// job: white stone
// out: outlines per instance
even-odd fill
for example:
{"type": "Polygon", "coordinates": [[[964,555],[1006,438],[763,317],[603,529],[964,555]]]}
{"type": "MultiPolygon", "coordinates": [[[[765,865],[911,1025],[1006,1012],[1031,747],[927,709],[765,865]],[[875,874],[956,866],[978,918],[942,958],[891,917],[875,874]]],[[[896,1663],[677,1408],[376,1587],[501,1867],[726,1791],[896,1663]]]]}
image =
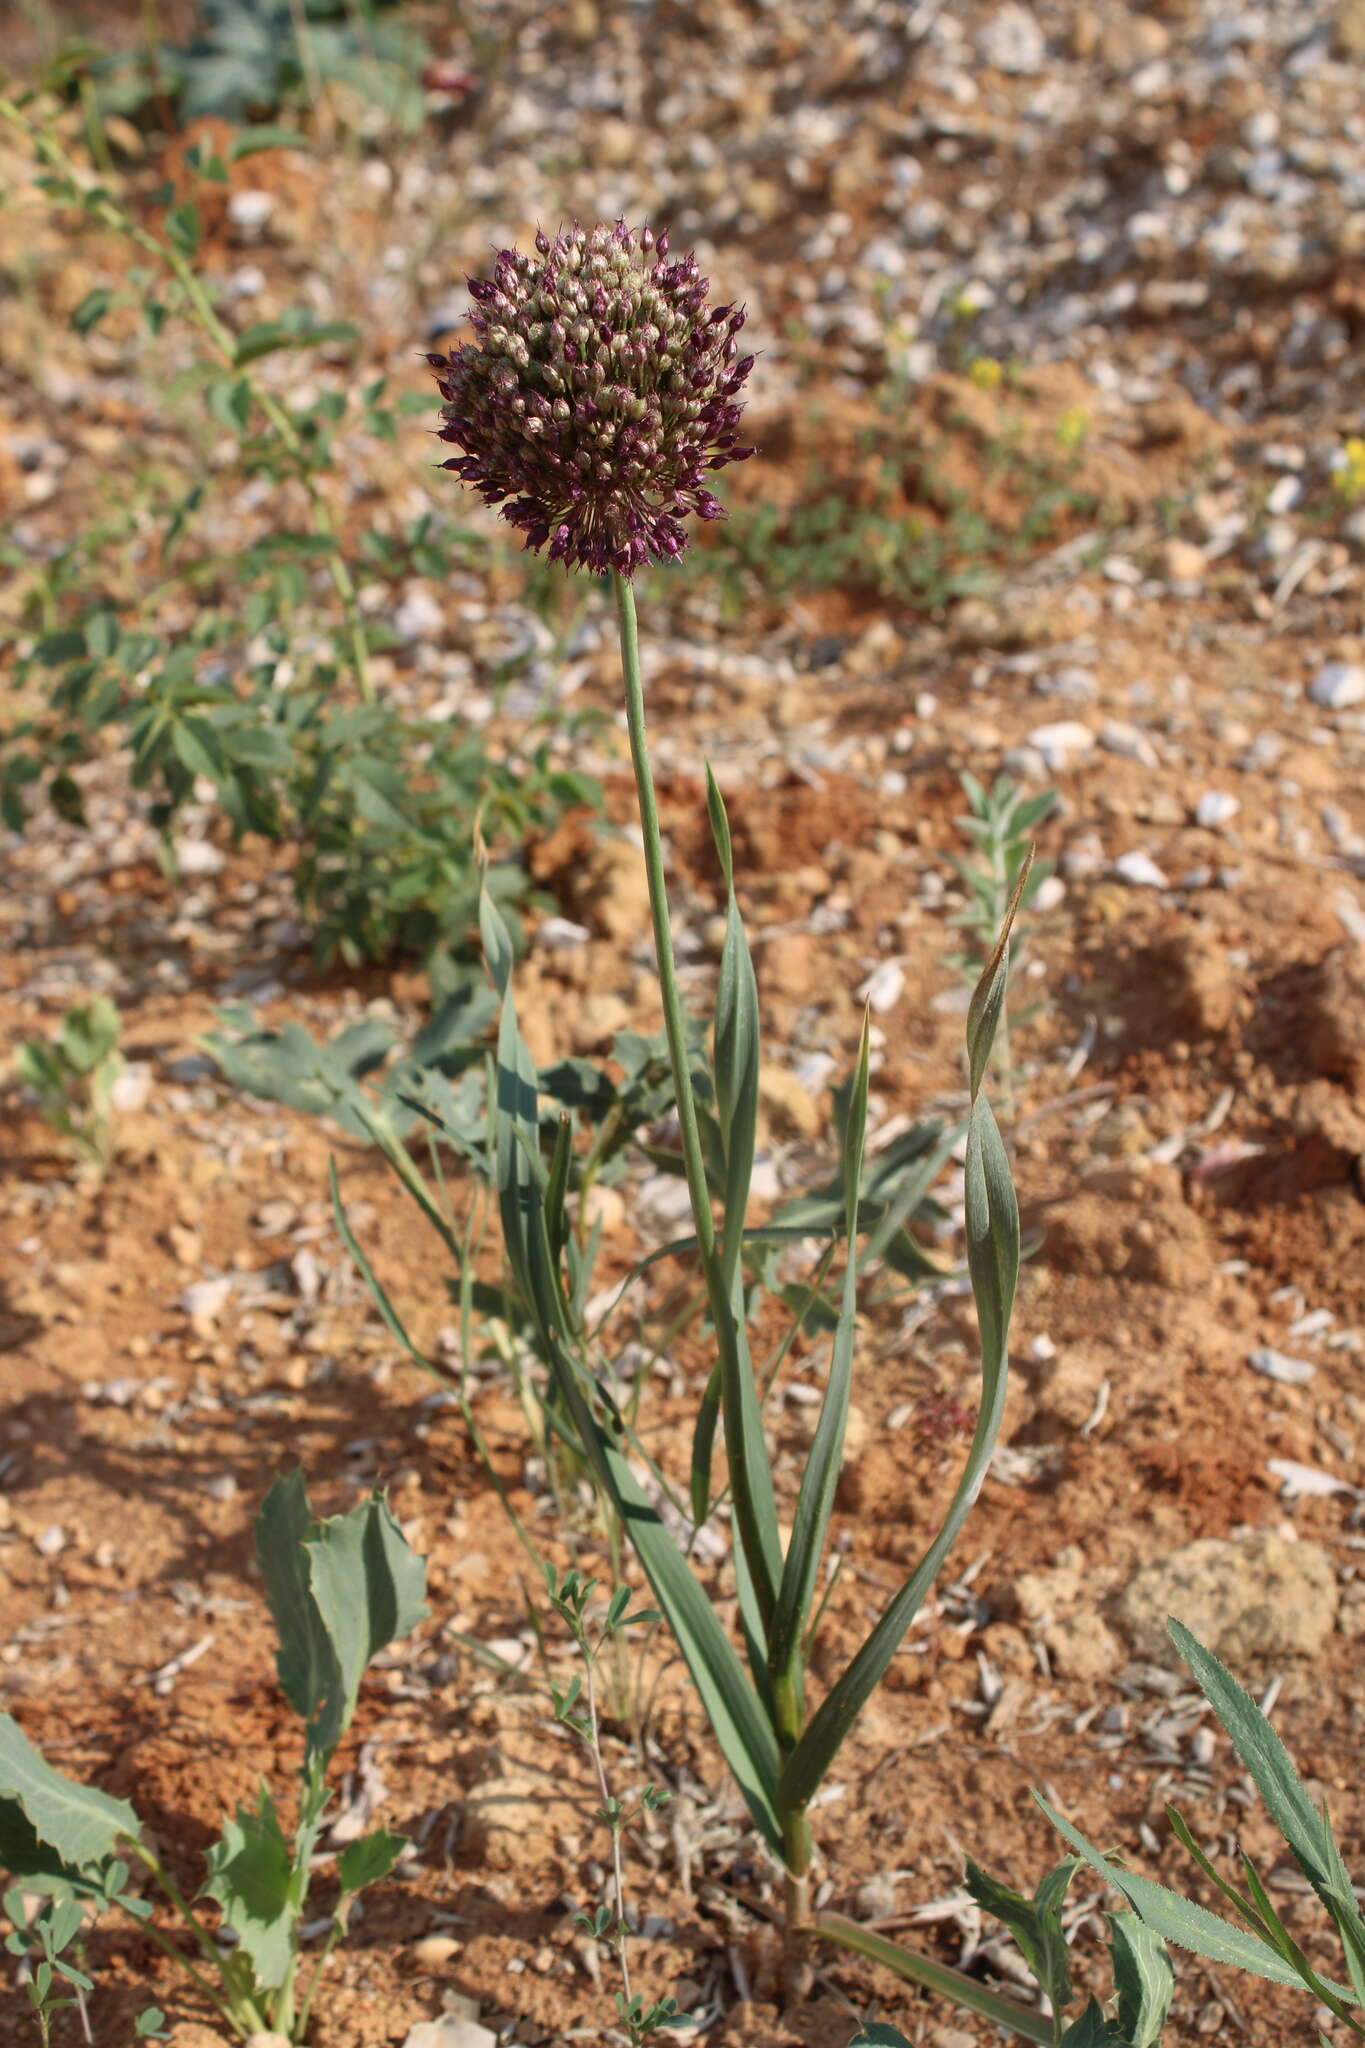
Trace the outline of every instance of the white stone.
{"type": "Polygon", "coordinates": [[[403,2044],[403,2048],[497,2048],[497,2035],[493,2030],[472,2019],[455,2016],[448,2016],[437,2020],[420,2022],[411,2028],[403,2044]]]}
{"type": "Polygon", "coordinates": [[[442,631],[444,624],[444,613],[441,606],[424,585],[419,583],[409,585],[395,611],[393,621],[394,629],[404,641],[411,642],[435,637],[442,631]]]}
{"type": "Polygon", "coordinates": [[[1068,766],[1072,760],[1091,751],[1095,744],[1095,736],[1087,726],[1076,720],[1064,720],[1038,727],[1028,735],[1028,744],[1038,752],[1050,772],[1057,772],[1068,766]]]}
{"type": "Polygon", "coordinates": [[[273,193],[257,188],[247,188],[234,193],[228,198],[227,215],[234,225],[248,233],[260,232],[275,210],[276,201],[273,193]]]}
{"type": "Polygon", "coordinates": [[[1313,1378],[1316,1368],[1312,1362],[1283,1354],[1269,1347],[1262,1347],[1252,1351],[1248,1357],[1248,1363],[1252,1370],[1279,1383],[1291,1385],[1303,1385],[1313,1378]]]}
{"type": "Polygon", "coordinates": [[[1322,708],[1339,709],[1355,706],[1365,701],[1365,667],[1354,663],[1336,661],[1325,664],[1309,684],[1308,693],[1311,702],[1322,708]]]}
{"type": "Polygon", "coordinates": [[[1033,14],[1014,0],[1006,0],[1006,4],[999,6],[979,31],[976,40],[977,53],[983,64],[1011,75],[1032,75],[1042,71],[1046,58],[1046,41],[1042,30],[1033,14]]]}
{"type": "Polygon", "coordinates": [[[1228,791],[1210,790],[1201,794],[1197,802],[1195,815],[1197,824],[1207,829],[1218,829],[1236,816],[1240,809],[1240,801],[1228,791]]]}
{"type": "Polygon", "coordinates": [[[1116,873],[1125,881],[1134,886],[1166,889],[1171,885],[1165,873],[1144,850],[1134,850],[1120,856],[1114,863],[1116,873]]]}

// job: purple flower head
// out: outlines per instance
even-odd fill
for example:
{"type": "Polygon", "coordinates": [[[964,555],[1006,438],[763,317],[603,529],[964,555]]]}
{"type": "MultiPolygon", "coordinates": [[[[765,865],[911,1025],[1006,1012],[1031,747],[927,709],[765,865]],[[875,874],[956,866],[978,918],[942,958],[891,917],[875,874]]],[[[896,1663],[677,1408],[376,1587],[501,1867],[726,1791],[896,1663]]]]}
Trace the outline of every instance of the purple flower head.
{"type": "Polygon", "coordinates": [[[707,284],[691,255],[669,260],[667,234],[633,233],[620,221],[586,230],[576,222],[552,241],[538,231],[533,256],[509,249],[498,251],[491,278],[470,279],[472,340],[447,355],[428,355],[443,400],[441,438],[463,452],[443,463],[525,534],[525,544],[572,568],[629,575],[647,562],[676,560],[686,546],[685,516],[716,519],[723,510],[704,482],[710,473],[755,452],[739,443],[740,391],[753,366],[753,355],[736,360],[742,308],[706,309],[707,284]]]}

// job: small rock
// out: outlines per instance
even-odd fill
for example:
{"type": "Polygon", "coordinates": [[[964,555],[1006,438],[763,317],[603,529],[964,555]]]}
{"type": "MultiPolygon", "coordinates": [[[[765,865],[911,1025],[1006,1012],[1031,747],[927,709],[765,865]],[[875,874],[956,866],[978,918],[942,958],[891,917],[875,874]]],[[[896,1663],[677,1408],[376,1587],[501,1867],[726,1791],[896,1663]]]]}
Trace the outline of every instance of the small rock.
{"type": "Polygon", "coordinates": [[[451,1936],[436,1934],[424,1937],[413,1944],[411,1951],[414,1960],[422,1969],[439,1969],[461,1953],[463,1944],[451,1936]]]}
{"type": "Polygon", "coordinates": [[[1090,752],[1095,747],[1095,734],[1078,720],[1064,720],[1036,728],[1028,736],[1028,744],[1040,754],[1049,772],[1056,773],[1066,768],[1073,760],[1090,752]]]}
{"type": "Polygon", "coordinates": [[[188,839],[175,842],[173,851],[176,866],[183,878],[211,877],[221,873],[226,864],[226,856],[222,850],[205,840],[188,839]]]}
{"type": "Polygon", "coordinates": [[[1240,809],[1240,801],[1230,793],[1217,790],[1203,792],[1197,802],[1195,813],[1196,823],[1206,829],[1218,829],[1236,816],[1240,809]]]}
{"type": "Polygon", "coordinates": [[[115,1077],[110,1095],[110,1103],[113,1110],[120,1114],[135,1114],[145,1109],[151,1094],[153,1077],[151,1065],[143,1062],[127,1063],[115,1077]]]}
{"type": "Polygon", "coordinates": [[[584,1197],[584,1213],[589,1228],[595,1228],[600,1221],[604,1237],[611,1238],[625,1227],[627,1213],[625,1199],[617,1188],[595,1182],[584,1197]]]}
{"type": "Polygon", "coordinates": [[[498,2036],[493,2030],[472,2019],[454,2016],[447,2016],[440,2019],[421,2022],[411,2028],[404,2041],[403,2048],[497,2048],[498,2036]]]}
{"type": "Polygon", "coordinates": [[[1013,0],[1005,0],[982,26],[976,38],[977,53],[982,64],[1010,75],[1025,76],[1036,74],[1043,70],[1046,59],[1046,41],[1040,25],[1029,9],[1013,0]]]}
{"type": "Polygon", "coordinates": [[[823,1123],[823,1114],[819,1103],[793,1072],[783,1068],[764,1064],[759,1070],[759,1094],[761,1109],[766,1112],[770,1130],[775,1138],[811,1139],[819,1133],[823,1123]]]}
{"type": "Polygon", "coordinates": [[[1177,1667],[1180,1661],[1165,1628],[1168,1616],[1179,1618],[1207,1647],[1233,1667],[1295,1655],[1316,1655],[1335,1623],[1339,1596],[1335,1568],[1329,1553],[1315,1543],[1260,1533],[1246,1539],[1200,1539],[1142,1569],[1119,1598],[1116,1619],[1138,1655],[1154,1663],[1177,1667]]]}
{"type": "Polygon", "coordinates": [[[409,643],[436,638],[444,630],[445,616],[442,606],[423,583],[413,583],[408,586],[393,616],[393,628],[403,641],[409,643]]]}
{"type": "Polygon", "coordinates": [[[1326,663],[1316,674],[1308,687],[1309,700],[1318,707],[1336,710],[1352,707],[1365,701],[1365,666],[1340,661],[1326,663]]]}
{"type": "Polygon", "coordinates": [[[1084,1349],[1069,1348],[1044,1363],[1033,1382],[1039,1420],[1052,1419],[1066,1430],[1079,1430],[1094,1413],[1098,1396],[1106,1375],[1106,1362],[1102,1354],[1084,1349]]]}
{"type": "Polygon", "coordinates": [[[276,203],[274,193],[257,188],[249,188],[233,192],[227,201],[227,214],[232,224],[248,235],[259,233],[273,214],[276,203]]]}
{"type": "Polygon", "coordinates": [[[40,1556],[46,1558],[56,1557],[66,1547],[67,1539],[66,1532],[62,1526],[53,1524],[46,1529],[35,1539],[34,1546],[40,1556]]]}
{"type": "Polygon", "coordinates": [[[589,994],[578,1003],[572,1015],[571,1039],[575,1052],[584,1053],[606,1047],[618,1031],[625,1029],[630,1024],[631,1014],[628,1004],[618,995],[608,990],[599,990],[589,994]]]}
{"type": "Polygon", "coordinates": [[[1163,890],[1170,887],[1169,878],[1145,850],[1138,849],[1125,853],[1114,862],[1115,873],[1132,886],[1147,887],[1163,890]]]}
{"type": "Polygon", "coordinates": [[[1094,1612],[1084,1612],[1053,1623],[1042,1630],[1042,1639],[1057,1675],[1094,1682],[1110,1677],[1126,1659],[1123,1647],[1099,1614],[1094,1612]]]}
{"type": "Polygon", "coordinates": [[[1114,71],[1127,74],[1166,55],[1170,45],[1170,33],[1161,21],[1152,15],[1124,10],[1103,25],[1099,39],[1099,50],[1104,63],[1114,71]]]}
{"type": "Polygon", "coordinates": [[[290,2044],[286,2036],[276,2031],[257,2031],[247,2038],[246,2048],[290,2048],[290,2044]]]}
{"type": "Polygon", "coordinates": [[[1311,1362],[1283,1354],[1269,1347],[1254,1349],[1248,1356],[1248,1363],[1252,1370],[1279,1383],[1291,1385],[1305,1385],[1313,1378],[1317,1367],[1311,1362]]]}
{"type": "Polygon", "coordinates": [[[191,1326],[197,1335],[206,1336],[211,1333],[233,1293],[233,1282],[231,1276],[223,1275],[197,1282],[182,1292],[178,1304],[190,1319],[191,1326]]]}
{"type": "Polygon", "coordinates": [[[1169,582],[1178,585],[1197,585],[1204,578],[1208,565],[1207,557],[1202,549],[1187,541],[1172,537],[1166,542],[1162,552],[1164,575],[1169,582]]]}

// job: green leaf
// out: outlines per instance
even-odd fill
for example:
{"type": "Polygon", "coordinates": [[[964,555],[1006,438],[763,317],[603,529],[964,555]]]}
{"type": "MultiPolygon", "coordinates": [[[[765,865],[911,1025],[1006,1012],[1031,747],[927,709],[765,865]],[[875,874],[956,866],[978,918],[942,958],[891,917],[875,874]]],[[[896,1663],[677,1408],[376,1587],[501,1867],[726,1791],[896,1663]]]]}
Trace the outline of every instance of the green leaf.
{"type": "Polygon", "coordinates": [[[444,1379],[433,1362],[415,1345],[353,1232],[341,1201],[336,1162],[333,1158],[329,1163],[329,1178],[334,1218],[343,1243],[356,1265],[386,1326],[414,1363],[444,1379]]]}
{"type": "Polygon", "coordinates": [[[780,1855],[782,1838],[774,1803],[779,1755],[771,1727],[707,1595],[616,1442],[594,1412],[560,1326],[539,1184],[534,1170],[539,1123],[536,1071],[519,1029],[510,989],[510,943],[483,909],[481,922],[495,980],[506,990],[499,1028],[496,1073],[496,1159],[500,1208],[509,1259],[538,1332],[554,1384],[595,1475],[627,1531],[688,1668],[725,1759],[767,1845],[780,1855]]]}
{"type": "Polygon", "coordinates": [[[841,1308],[835,1334],[830,1369],[816,1429],[802,1477],[771,1631],[770,1666],[774,1682],[795,1680],[842,1463],[851,1389],[857,1306],[857,1255],[858,1199],[866,1127],[870,1050],[869,1019],[865,1013],[851,1104],[845,1128],[843,1168],[848,1246],[841,1308]]]}
{"type": "Polygon", "coordinates": [[[258,1985],[268,1990],[280,1987],[288,1976],[296,1942],[296,1925],[306,1873],[296,1873],[268,1789],[262,1784],[255,1812],[239,1804],[235,1818],[225,1822],[222,1837],[207,1853],[209,1875],[200,1891],[219,1905],[225,1925],[238,1935],[242,1952],[248,1957],[258,1985]]]}
{"type": "Polygon", "coordinates": [[[381,1829],[347,1845],[338,1859],[338,1883],[343,1894],[354,1893],[388,1875],[395,1866],[408,1843],[408,1837],[381,1829]]]}
{"type": "Polygon", "coordinates": [[[864,2022],[855,2036],[850,2039],[847,2048],[911,2048],[907,2038],[891,2025],[879,2022],[864,2022]]]}
{"type": "MultiPolygon", "coordinates": [[[[1008,1333],[1019,1262],[1019,1219],[1007,1158],[987,1099],[978,1093],[972,1106],[966,1161],[966,1219],[969,1265],[978,1314],[982,1375],[982,1396],[966,1463],[939,1531],[906,1583],[887,1605],[875,1627],[820,1706],[784,1766],[780,1793],[785,1804],[805,1805],[818,1788],[867,1699],[875,1689],[929,1591],[984,1482],[999,1431],[1007,1387],[1008,1333]]],[[[1002,953],[1001,977],[1008,972],[1002,953]]]]}
{"type": "Polygon", "coordinates": [[[1106,2019],[1097,2001],[1092,1996],[1077,2019],[1068,2026],[1061,2038],[1061,2048],[1112,2048],[1126,2048],[1119,2030],[1114,2024],[1106,2019]]]}
{"type": "MultiPolygon", "coordinates": [[[[1033,1797],[1054,1827],[1109,1885],[1123,1896],[1155,1934],[1212,1962],[1227,1964],[1276,1983],[1299,1987],[1301,1980],[1297,1972],[1256,1936],[1101,1854],[1035,1791],[1033,1797]]],[[[1342,1987],[1329,1985],[1334,1994],[1349,2000],[1351,1994],[1342,1987]]]]}
{"type": "Polygon", "coordinates": [[[1008,977],[1010,932],[1027,882],[1032,860],[1031,848],[1021,866],[995,945],[977,984],[969,1007],[966,1032],[971,1097],[976,1100],[988,1065],[1005,999],[1008,977]]]}
{"type": "Polygon", "coordinates": [[[1069,2004],[1072,1990],[1068,1955],[1059,1910],[1078,1860],[1070,1859],[1040,1889],[1040,1897],[1031,1900],[989,1874],[968,1857],[965,1878],[967,1888],[979,1905],[1006,1926],[1033,1974],[1057,2011],[1069,2004]]]}
{"type": "Polygon", "coordinates": [[[302,1472],[297,1470],[275,1481],[254,1521],[255,1548],[279,1642],[276,1665],[280,1686],[297,1713],[307,1721],[326,1692],[340,1684],[335,1654],[311,1590],[306,1539],[316,1529],[302,1472]]]}
{"type": "Polygon", "coordinates": [[[88,334],[105,317],[113,302],[113,292],[103,287],[96,287],[86,293],[72,312],[71,323],[76,332],[82,336],[88,334]]]}
{"type": "Polygon", "coordinates": [[[179,254],[186,258],[192,258],[198,249],[201,236],[201,223],[198,208],[192,200],[186,200],[169,211],[166,217],[165,224],[168,239],[179,254]]]}
{"type": "Polygon", "coordinates": [[[271,353],[281,350],[311,348],[330,342],[355,340],[359,332],[353,323],[341,321],[314,323],[286,318],[254,323],[246,328],[238,338],[233,353],[233,367],[241,368],[271,353]]]}
{"type": "Polygon", "coordinates": [[[1279,1736],[1257,1704],[1220,1662],[1178,1619],[1168,1620],[1168,1633],[1228,1733],[1240,1759],[1256,1785],[1268,1811],[1318,1896],[1328,1903],[1335,1891],[1350,1899],[1350,1883],[1329,1825],[1312,1803],[1279,1736]]]}
{"type": "Polygon", "coordinates": [[[308,138],[298,130],[273,124],[250,125],[239,130],[228,145],[227,155],[229,163],[235,163],[260,152],[280,148],[308,149],[308,138]]]}
{"type": "MultiPolygon", "coordinates": [[[[141,1828],[130,1804],[71,1781],[55,1772],[9,1714],[0,1714],[0,1851],[12,1855],[25,1839],[25,1831],[16,1824],[16,1810],[38,1841],[55,1852],[61,1863],[79,1872],[112,1856],[120,1839],[137,1840],[141,1828]]],[[[27,1873],[7,1861],[15,1878],[27,1873]]]]}
{"type": "Polygon", "coordinates": [[[316,1524],[303,1541],[308,1554],[310,1589],[336,1660],[341,1685],[326,1694],[309,1734],[312,1747],[328,1754],[351,1721],[363,1672],[375,1653],[410,1632],[424,1617],[425,1562],[411,1550],[378,1491],[351,1512],[316,1524]]]}
{"type": "Polygon", "coordinates": [[[1134,1912],[1107,1915],[1110,1932],[1110,1953],[1118,2002],[1117,2016],[1120,2033],[1130,2048],[1154,2048],[1160,2039],[1174,1991],[1174,1968],[1161,1937],[1134,1912]]]}
{"type": "MultiPolygon", "coordinates": [[[[901,1978],[922,1987],[960,2007],[986,2017],[1007,2030],[1048,2048],[1053,2048],[1055,2033],[1051,2019],[1009,1998],[1000,1996],[971,1976],[898,1943],[837,1913],[825,1911],[815,1915],[816,1930],[828,1939],[891,1970],[901,1978]]],[[[862,2035],[882,2048],[883,2036],[866,2031],[862,2035]]]]}

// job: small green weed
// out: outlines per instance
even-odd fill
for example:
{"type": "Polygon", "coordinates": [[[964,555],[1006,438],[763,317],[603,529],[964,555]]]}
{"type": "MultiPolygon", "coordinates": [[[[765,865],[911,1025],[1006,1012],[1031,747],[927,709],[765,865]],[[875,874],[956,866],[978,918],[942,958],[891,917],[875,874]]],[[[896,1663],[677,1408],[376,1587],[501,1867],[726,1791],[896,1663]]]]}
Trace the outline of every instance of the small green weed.
{"type": "MultiPolygon", "coordinates": [[[[17,1883],[4,1902],[15,1929],[6,1944],[16,1953],[41,1948],[31,1984],[41,1981],[48,2014],[58,1975],[83,1999],[92,1988],[90,1978],[60,1960],[89,1911],[122,1910],[189,1976],[236,2039],[271,2030],[302,2043],[325,1963],[346,1929],[350,1905],[360,1891],[390,1873],[408,1844],[383,1828],[345,1843],[337,1857],[331,1922],[305,1987],[300,1990],[301,1934],[326,1811],[332,1800],[326,1770],[354,1714],[363,1673],[375,1656],[422,1620],[425,1565],[411,1551],[379,1494],[331,1521],[314,1520],[301,1474],[278,1480],[255,1519],[256,1551],[280,1641],[277,1668],[281,1689],[307,1725],[296,1829],[286,1838],[271,1788],[262,1780],[254,1807],[239,1807],[207,1855],[208,1874],[198,1896],[212,1900],[234,1944],[225,1951],[144,1840],[132,1805],[58,1775],[10,1715],[0,1715],[0,1861],[17,1883]],[[191,1937],[190,1953],[159,1930],[147,1899],[127,1889],[131,1864],[140,1864],[191,1937]],[[41,1894],[48,1902],[31,1923],[15,1915],[21,1893],[41,1894]]],[[[151,2010],[137,2022],[140,2036],[157,2038],[161,2015],[151,2010]]],[[[43,2042],[49,2023],[35,2000],[43,2042]]]]}
{"type": "Polygon", "coordinates": [[[83,1163],[102,1173],[108,1167],[114,1152],[112,1093],[123,1064],[118,1048],[120,1017],[113,1003],[103,996],[67,1010],[56,1040],[32,1039],[21,1044],[14,1060],[19,1079],[37,1094],[40,1111],[53,1129],[66,1139],[83,1163]]]}

